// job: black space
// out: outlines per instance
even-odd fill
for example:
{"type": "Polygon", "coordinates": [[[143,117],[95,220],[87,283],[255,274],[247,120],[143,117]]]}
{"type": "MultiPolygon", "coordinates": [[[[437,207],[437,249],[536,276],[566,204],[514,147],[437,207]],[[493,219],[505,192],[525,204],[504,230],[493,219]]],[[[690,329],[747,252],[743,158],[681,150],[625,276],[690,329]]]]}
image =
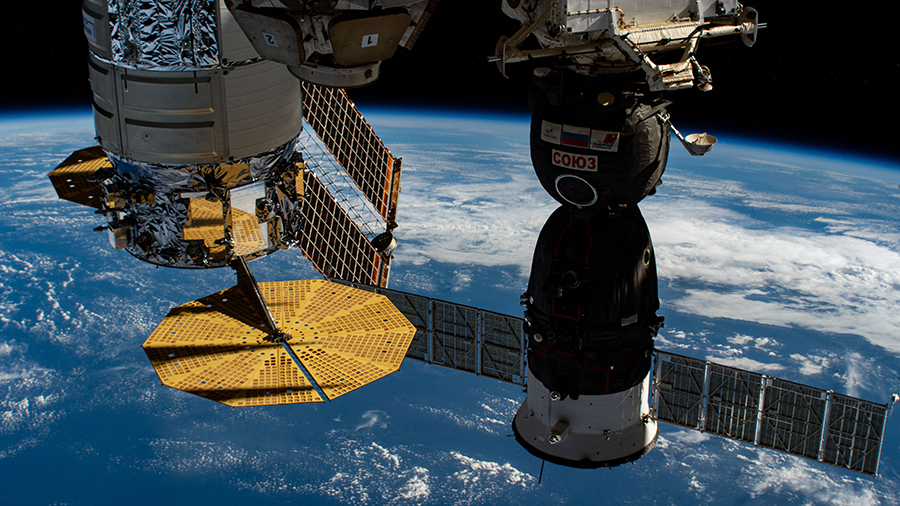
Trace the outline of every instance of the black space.
{"type": "MultiPolygon", "coordinates": [[[[701,46],[697,59],[711,69],[715,89],[707,94],[692,90],[670,93],[672,120],[684,130],[698,129],[855,152],[899,160],[900,150],[896,89],[899,71],[897,25],[900,2],[885,0],[868,1],[857,9],[847,2],[778,2],[770,0],[747,0],[746,4],[755,7],[769,27],[761,31],[756,46],[748,49],[739,42],[701,46]]],[[[504,79],[493,64],[485,62],[500,35],[514,34],[518,24],[500,13],[500,0],[443,0],[413,51],[402,50],[383,65],[381,80],[367,88],[349,91],[352,98],[360,104],[395,104],[427,108],[481,109],[527,111],[525,95],[531,68],[526,64],[509,68],[510,80],[504,79]]],[[[8,71],[3,81],[4,93],[0,94],[0,108],[5,110],[48,109],[66,105],[89,105],[90,99],[86,60],[87,50],[81,26],[80,1],[59,5],[40,2],[15,3],[7,24],[8,71]]]]}

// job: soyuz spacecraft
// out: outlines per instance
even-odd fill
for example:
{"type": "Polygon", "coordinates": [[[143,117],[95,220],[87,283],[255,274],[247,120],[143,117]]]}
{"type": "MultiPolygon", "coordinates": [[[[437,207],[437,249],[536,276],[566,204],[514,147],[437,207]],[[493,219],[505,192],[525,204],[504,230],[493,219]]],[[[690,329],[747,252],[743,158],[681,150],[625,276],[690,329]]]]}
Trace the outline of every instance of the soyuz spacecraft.
{"type": "Polygon", "coordinates": [[[731,36],[752,47],[761,28],[756,11],[733,0],[638,1],[562,0],[506,0],[502,11],[523,23],[514,36],[500,39],[494,59],[503,71],[509,63],[537,61],[529,97],[531,159],[541,185],[562,206],[547,220],[537,241],[527,291],[522,297],[528,369],[527,395],[511,424],[518,442],[533,455],[561,465],[584,468],[610,467],[639,459],[656,445],[660,420],[796,454],[875,475],[888,407],[732,368],[654,350],[653,340],[664,320],[655,314],[659,307],[655,258],[650,233],[636,204],[656,191],[666,166],[671,132],[694,157],[708,153],[717,139],[705,133],[684,136],[674,127],[666,110],[670,92],[695,87],[704,92],[712,89],[711,71],[697,61],[697,49],[703,39],[731,36]],[[538,47],[523,48],[529,35],[538,47]]]}
{"type": "Polygon", "coordinates": [[[717,140],[709,134],[680,135],[667,113],[668,92],[693,88],[712,90],[712,73],[695,58],[702,39],[730,36],[753,46],[760,24],[756,11],[733,0],[501,0],[503,12],[523,24],[517,33],[501,39],[491,60],[501,68],[526,60],[535,67],[530,92],[532,162],[541,185],[562,206],[548,218],[537,242],[521,318],[387,289],[402,161],[393,157],[342,90],[376,81],[381,63],[401,47],[411,48],[437,5],[438,0],[158,0],[153,2],[86,0],[82,3],[98,146],[77,152],[49,174],[60,197],[96,209],[113,246],[149,263],[176,268],[234,268],[238,285],[173,309],[143,345],[163,384],[233,406],[318,402],[334,398],[396,370],[404,356],[528,387],[526,397],[511,424],[518,443],[535,456],[561,465],[585,468],[611,467],[640,458],[656,445],[660,420],[876,475],[888,406],[654,349],[653,339],[661,326],[655,258],[648,228],[637,205],[661,184],[672,133],[692,155],[706,154],[717,140]],[[257,283],[247,262],[295,246],[330,280],[257,283]]]}

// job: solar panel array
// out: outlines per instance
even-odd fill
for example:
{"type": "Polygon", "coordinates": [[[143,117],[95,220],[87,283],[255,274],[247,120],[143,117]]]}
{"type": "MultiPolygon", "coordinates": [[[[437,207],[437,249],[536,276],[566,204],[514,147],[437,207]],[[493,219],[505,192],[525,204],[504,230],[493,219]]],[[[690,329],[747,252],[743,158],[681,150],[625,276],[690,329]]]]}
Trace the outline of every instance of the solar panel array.
{"type": "Polygon", "coordinates": [[[325,87],[301,81],[304,95],[304,119],[310,125],[327,148],[385,220],[389,222],[395,221],[400,174],[400,159],[395,159],[343,90],[325,87]]]}
{"type": "Polygon", "coordinates": [[[763,375],[683,356],[658,351],[654,384],[654,406],[658,420],[708,432],[805,457],[870,475],[877,475],[878,465],[888,406],[867,401],[763,375]]]}
{"type": "Polygon", "coordinates": [[[352,283],[346,283],[357,288],[374,291],[386,296],[418,330],[406,356],[426,363],[438,365],[500,380],[506,382],[525,386],[526,352],[523,319],[405,292],[352,283]]]}
{"type": "MultiPolygon", "coordinates": [[[[282,345],[269,339],[271,332],[240,287],[236,286],[172,309],[143,345],[145,351],[162,382],[166,385],[232,406],[245,406],[321,402],[321,398],[282,345]]],[[[398,370],[416,331],[385,297],[320,280],[258,283],[259,291],[271,312],[274,324],[292,337],[285,345],[299,358],[328,399],[333,399],[398,370]]]]}
{"type": "Polygon", "coordinates": [[[91,180],[99,168],[108,168],[112,166],[105,153],[100,146],[94,146],[76,151],[50,172],[49,177],[59,197],[65,200],[98,209],[101,207],[102,192],[100,184],[91,180]]]}
{"type": "Polygon", "coordinates": [[[168,386],[234,407],[319,402],[323,401],[280,343],[268,341],[266,331],[248,300],[237,286],[173,308],[142,346],[162,383],[168,386]]]}
{"type": "MultiPolygon", "coordinates": [[[[877,474],[882,439],[887,413],[887,406],[755,373],[656,350],[656,365],[653,392],[653,403],[658,420],[805,457],[871,475],[877,474]]],[[[352,283],[345,284],[385,295],[416,328],[417,332],[406,356],[421,361],[521,385],[525,385],[526,344],[523,319],[414,294],[352,283]]]]}
{"type": "Polygon", "coordinates": [[[383,257],[378,253],[348,214],[334,199],[323,184],[312,173],[306,172],[304,179],[306,190],[306,199],[303,207],[304,223],[300,240],[300,247],[305,255],[321,273],[328,277],[358,283],[385,286],[387,282],[390,260],[389,256],[383,257]]]}
{"type": "MultiPolygon", "coordinates": [[[[656,366],[653,393],[653,402],[658,420],[802,456],[867,474],[876,475],[888,406],[697,359],[656,351],[656,366]]],[[[409,293],[351,283],[345,284],[385,295],[418,330],[406,356],[428,363],[490,377],[524,386],[527,353],[523,319],[409,293]]]]}

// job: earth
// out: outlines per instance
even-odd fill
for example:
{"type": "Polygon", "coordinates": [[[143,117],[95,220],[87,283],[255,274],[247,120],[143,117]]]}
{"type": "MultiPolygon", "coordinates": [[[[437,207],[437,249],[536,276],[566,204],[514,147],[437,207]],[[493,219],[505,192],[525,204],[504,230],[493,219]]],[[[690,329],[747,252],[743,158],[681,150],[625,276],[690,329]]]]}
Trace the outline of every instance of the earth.
{"type": "MultiPolygon", "coordinates": [[[[397,504],[583,504],[604,501],[637,504],[900,504],[900,430],[895,419],[888,420],[878,479],[815,462],[662,423],[658,447],[634,464],[607,470],[578,470],[548,464],[539,483],[541,463],[514,442],[510,422],[525,393],[518,387],[407,360],[400,371],[327,404],[234,409],[162,386],[139,346],[171,307],[234,285],[232,272],[158,269],[111,248],[93,228],[101,224],[91,209],[58,200],[46,174],[74,150],[94,144],[89,109],[0,117],[0,467],[2,504],[397,504]]],[[[656,342],[658,348],[881,402],[900,388],[900,165],[894,162],[764,140],[721,135],[719,144],[704,158],[691,157],[675,144],[659,192],[640,204],[656,245],[664,328],[656,342]]],[[[391,287],[518,316],[537,233],[557,204],[541,189],[528,158],[528,117],[477,112],[372,108],[362,110],[404,167],[391,287]]],[[[259,282],[319,277],[298,250],[277,253],[252,264],[259,282]]]]}

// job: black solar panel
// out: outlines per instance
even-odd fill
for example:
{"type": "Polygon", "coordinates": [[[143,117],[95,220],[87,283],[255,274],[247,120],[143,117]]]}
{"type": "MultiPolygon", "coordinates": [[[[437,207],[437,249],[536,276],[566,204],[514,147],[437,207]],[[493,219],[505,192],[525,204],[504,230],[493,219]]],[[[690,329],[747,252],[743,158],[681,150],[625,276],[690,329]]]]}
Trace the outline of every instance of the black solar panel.
{"type": "Polygon", "coordinates": [[[683,356],[657,351],[656,377],[654,381],[654,402],[657,419],[663,421],[782,451],[871,475],[877,475],[883,433],[888,406],[858,399],[812,387],[683,356]]]}

